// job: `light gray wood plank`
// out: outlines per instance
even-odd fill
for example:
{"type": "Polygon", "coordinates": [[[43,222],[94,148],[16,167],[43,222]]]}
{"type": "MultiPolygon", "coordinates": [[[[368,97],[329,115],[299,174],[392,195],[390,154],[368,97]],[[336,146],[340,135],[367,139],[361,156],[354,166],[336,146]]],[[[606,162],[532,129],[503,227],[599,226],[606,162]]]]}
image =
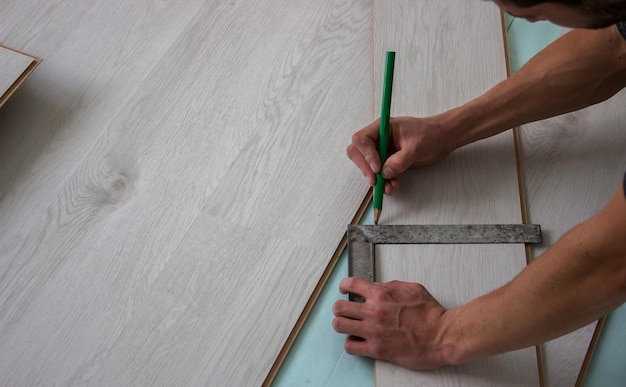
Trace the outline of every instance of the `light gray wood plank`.
{"type": "Polygon", "coordinates": [[[33,58],[15,51],[9,49],[5,47],[0,46],[0,102],[4,99],[3,96],[9,89],[23,74],[34,60],[33,58]]]}
{"type": "Polygon", "coordinates": [[[3,201],[0,211],[0,234],[6,235],[5,226],[10,229],[23,220],[23,213],[26,209],[36,217],[46,210],[50,193],[60,189],[79,162],[87,157],[94,145],[113,119],[124,109],[143,80],[173,43],[196,12],[201,1],[181,1],[160,5],[149,3],[131,3],[124,1],[55,1],[5,1],[3,5],[3,14],[6,18],[0,26],[0,34],[27,52],[36,52],[46,60],[0,112],[0,197],[3,201]]]}
{"type": "MultiPolygon", "coordinates": [[[[136,256],[121,242],[101,237],[107,230],[118,228],[120,233],[135,241],[136,249],[151,249],[144,234],[156,227],[140,215],[137,221],[119,212],[132,193],[138,174],[135,149],[122,138],[122,145],[107,154],[97,153],[108,140],[102,135],[123,110],[154,64],[169,48],[198,9],[192,2],[179,3],[178,11],[145,3],[60,1],[56,8],[51,2],[6,4],[9,22],[2,24],[3,33],[21,46],[48,56],[44,66],[1,112],[0,213],[0,302],[2,306],[0,317],[0,348],[1,383],[5,385],[69,384],[77,367],[82,369],[91,356],[90,347],[104,345],[123,327],[123,321],[108,320],[102,315],[111,315],[136,301],[131,297],[121,300],[113,292],[129,277],[136,278],[128,267],[136,256]],[[115,256],[107,261],[103,256],[115,256]]],[[[136,293],[133,289],[122,288],[121,292],[136,293]]]]}
{"type": "MultiPolygon", "coordinates": [[[[397,280],[422,283],[446,308],[456,308],[510,281],[525,265],[517,245],[422,245],[409,247],[396,245],[377,245],[379,280],[383,282],[397,280]]],[[[533,349],[523,349],[457,366],[428,371],[416,372],[403,369],[384,362],[377,362],[377,386],[411,386],[415,385],[438,386],[539,386],[536,357],[533,349]]]]}
{"type": "MultiPolygon", "coordinates": [[[[69,102],[77,119],[59,122],[60,137],[42,147],[41,162],[24,174],[10,158],[4,173],[14,186],[1,201],[3,216],[0,303],[0,378],[4,384],[185,385],[258,385],[263,381],[367,190],[361,175],[345,157],[345,146],[355,128],[371,120],[371,4],[363,2],[273,2],[261,3],[213,1],[172,19],[158,12],[154,20],[137,9],[123,9],[129,16],[121,22],[113,13],[97,14],[122,31],[135,25],[139,14],[148,29],[169,22],[176,34],[160,46],[140,45],[156,62],[129,55],[105,74],[94,75],[102,64],[88,56],[79,58],[84,79],[73,83],[87,99],[69,102]],[[116,93],[95,87],[112,81],[128,92],[120,102],[116,93]],[[142,70],[135,79],[125,72],[132,66],[142,70]]],[[[128,54],[140,44],[131,37],[116,50],[128,54]]],[[[79,7],[73,17],[84,18],[92,9],[79,7]]],[[[22,111],[21,125],[33,125],[22,111]]],[[[50,112],[38,114],[38,119],[50,118],[50,112]]]]}
{"type": "MultiPolygon", "coordinates": [[[[162,375],[164,384],[177,382],[176,377],[209,381],[209,385],[259,385],[265,376],[340,239],[344,229],[365,191],[362,178],[345,159],[343,142],[336,135],[349,138],[354,120],[369,113],[371,88],[362,82],[360,74],[371,72],[368,49],[371,45],[369,7],[326,2],[312,6],[274,4],[216,19],[226,23],[238,22],[246,26],[258,11],[267,15],[258,20],[268,26],[282,25],[282,29],[257,28],[244,31],[252,35],[263,34],[257,39],[243,39],[249,46],[239,48],[234,58],[247,51],[245,63],[253,64],[228,76],[241,78],[255,94],[239,102],[238,108],[253,107],[252,115],[234,112],[223,123],[226,127],[244,131],[238,135],[247,140],[229,169],[208,197],[201,216],[180,244],[175,256],[191,256],[198,260],[207,260],[207,255],[218,254],[222,265],[203,276],[215,290],[205,292],[206,305],[200,308],[214,316],[193,328],[184,317],[172,322],[167,334],[187,333],[181,344],[190,353],[197,350],[198,356],[176,365],[169,362],[181,349],[168,347],[168,342],[155,337],[143,342],[131,339],[139,334],[132,329],[123,335],[131,346],[143,344],[147,349],[137,354],[136,362],[146,368],[145,375],[122,375],[143,384],[143,378],[154,374],[160,363],[150,364],[153,351],[165,352],[161,362],[174,371],[162,375]],[[284,248],[264,251],[258,242],[246,242],[251,233],[278,239],[284,248]],[[339,101],[352,100],[359,101],[347,111],[331,109],[339,101]],[[218,247],[202,240],[203,235],[226,241],[218,247]],[[332,63],[343,66],[340,73],[332,63]],[[231,230],[226,222],[236,224],[231,230]],[[259,74],[258,67],[268,70],[259,74]]],[[[112,378],[125,361],[112,356],[94,380],[112,378]]],[[[189,276],[197,270],[172,258],[161,275],[168,277],[171,271],[184,270],[189,276]]],[[[140,313],[131,321],[141,329],[161,308],[140,313]]],[[[208,39],[206,17],[200,16],[196,33],[208,39]]],[[[180,298],[176,308],[195,308],[187,298],[180,298]]],[[[215,68],[222,74],[231,71],[233,58],[224,60],[229,66],[215,68]]],[[[157,296],[168,284],[159,281],[155,286],[157,296]]],[[[231,106],[229,101],[215,107],[231,106]]],[[[232,95],[242,99],[241,92],[232,95]]]]}
{"type": "MultiPolygon", "coordinates": [[[[375,2],[376,58],[382,58],[385,50],[397,51],[392,115],[431,115],[459,105],[478,95],[506,76],[500,14],[496,6],[489,3],[471,3],[458,0],[445,2],[411,1],[375,2]]],[[[460,149],[439,164],[409,172],[401,177],[401,190],[385,200],[382,219],[387,224],[457,224],[480,223],[522,223],[512,134],[508,132],[460,149]]],[[[523,246],[387,246],[379,246],[380,281],[395,279],[424,283],[433,290],[432,294],[448,307],[457,306],[510,280],[525,266],[526,260],[523,246]]],[[[535,348],[529,348],[456,367],[446,367],[432,372],[414,372],[380,361],[376,362],[376,386],[429,385],[539,385],[535,348]]],[[[376,63],[376,82],[382,79],[382,63],[376,63]]],[[[377,84],[375,95],[380,95],[380,83],[377,84]]]]}
{"type": "MultiPolygon", "coordinates": [[[[624,130],[626,93],[621,92],[608,101],[580,111],[523,126],[520,131],[523,153],[523,162],[530,222],[541,224],[544,236],[544,245],[533,248],[533,254],[536,258],[569,229],[592,216],[602,208],[622,182],[626,157],[626,134],[624,130]]],[[[594,323],[545,344],[546,384],[550,386],[574,385],[582,364],[596,324],[594,323]]]]}

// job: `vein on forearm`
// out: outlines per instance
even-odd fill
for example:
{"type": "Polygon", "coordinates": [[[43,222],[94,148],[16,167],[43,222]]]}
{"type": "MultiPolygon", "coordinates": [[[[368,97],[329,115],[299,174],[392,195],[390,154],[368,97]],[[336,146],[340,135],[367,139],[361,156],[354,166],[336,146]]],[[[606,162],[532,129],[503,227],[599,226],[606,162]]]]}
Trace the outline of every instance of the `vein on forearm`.
{"type": "Polygon", "coordinates": [[[534,57],[514,75],[494,87],[481,96],[460,107],[444,113],[449,126],[451,139],[457,147],[491,136],[513,127],[573,111],[604,101],[626,86],[626,42],[621,37],[615,26],[600,30],[574,30],[564,35],[534,57]]]}

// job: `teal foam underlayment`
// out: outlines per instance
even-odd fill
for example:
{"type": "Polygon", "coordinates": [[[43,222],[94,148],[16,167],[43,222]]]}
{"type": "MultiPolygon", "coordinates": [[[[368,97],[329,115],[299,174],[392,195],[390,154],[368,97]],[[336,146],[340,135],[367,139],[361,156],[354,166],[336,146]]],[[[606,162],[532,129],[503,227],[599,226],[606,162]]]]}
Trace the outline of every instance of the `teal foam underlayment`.
{"type": "MultiPolygon", "coordinates": [[[[322,386],[326,387],[345,386],[374,386],[374,369],[372,360],[348,355],[343,351],[344,335],[337,334],[332,328],[331,323],[333,316],[331,308],[335,300],[348,298],[338,292],[338,284],[347,274],[347,253],[344,251],[274,381],[272,386],[322,386]]],[[[586,378],[585,386],[623,386],[626,379],[626,368],[623,363],[626,358],[626,306],[622,306],[609,316],[586,378]]],[[[562,29],[547,22],[529,23],[523,20],[507,17],[508,38],[511,69],[514,73],[535,54],[561,35],[562,29]]],[[[364,215],[362,224],[372,224],[373,215],[370,207],[364,215]]]]}
{"type": "Polygon", "coordinates": [[[587,376],[583,385],[586,387],[597,386],[622,386],[626,385],[626,368],[624,365],[626,358],[626,306],[622,305],[621,307],[614,311],[608,316],[593,358],[587,372],[587,376]]]}
{"type": "MultiPolygon", "coordinates": [[[[304,325],[274,381],[272,386],[326,386],[330,387],[339,386],[361,386],[365,387],[374,385],[374,363],[372,359],[352,356],[345,353],[343,347],[345,336],[337,333],[333,330],[331,323],[333,318],[332,305],[338,299],[348,299],[345,295],[339,294],[339,283],[348,273],[347,252],[345,248],[340,258],[304,325]]],[[[370,206],[363,216],[363,224],[372,224],[373,212],[370,206]]]]}

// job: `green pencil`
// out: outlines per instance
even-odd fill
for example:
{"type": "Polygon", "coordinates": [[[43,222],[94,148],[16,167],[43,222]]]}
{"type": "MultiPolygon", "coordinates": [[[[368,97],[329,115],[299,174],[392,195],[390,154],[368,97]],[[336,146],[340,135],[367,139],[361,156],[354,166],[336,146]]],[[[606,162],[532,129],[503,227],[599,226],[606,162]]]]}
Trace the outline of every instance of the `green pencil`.
{"type": "Polygon", "coordinates": [[[382,97],[382,104],[379,129],[379,136],[378,149],[380,160],[381,169],[376,176],[376,183],[374,189],[374,200],[373,204],[374,210],[374,223],[377,224],[381,214],[385,182],[385,180],[382,175],[382,168],[387,158],[387,153],[389,138],[389,125],[392,89],[395,58],[395,52],[387,51],[386,56],[385,70],[382,97]]]}

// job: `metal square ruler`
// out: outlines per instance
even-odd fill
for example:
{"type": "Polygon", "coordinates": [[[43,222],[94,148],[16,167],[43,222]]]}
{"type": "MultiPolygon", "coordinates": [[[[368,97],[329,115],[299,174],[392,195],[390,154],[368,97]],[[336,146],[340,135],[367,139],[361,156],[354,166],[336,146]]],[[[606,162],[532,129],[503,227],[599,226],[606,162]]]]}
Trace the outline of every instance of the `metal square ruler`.
{"type": "MultiPolygon", "coordinates": [[[[529,224],[479,224],[475,225],[349,225],[347,232],[349,266],[348,271],[349,276],[359,276],[371,282],[375,282],[375,245],[380,244],[489,244],[522,243],[534,244],[542,242],[541,229],[539,225],[529,224]]],[[[354,294],[349,294],[350,301],[365,302],[361,296],[354,294]]]]}

